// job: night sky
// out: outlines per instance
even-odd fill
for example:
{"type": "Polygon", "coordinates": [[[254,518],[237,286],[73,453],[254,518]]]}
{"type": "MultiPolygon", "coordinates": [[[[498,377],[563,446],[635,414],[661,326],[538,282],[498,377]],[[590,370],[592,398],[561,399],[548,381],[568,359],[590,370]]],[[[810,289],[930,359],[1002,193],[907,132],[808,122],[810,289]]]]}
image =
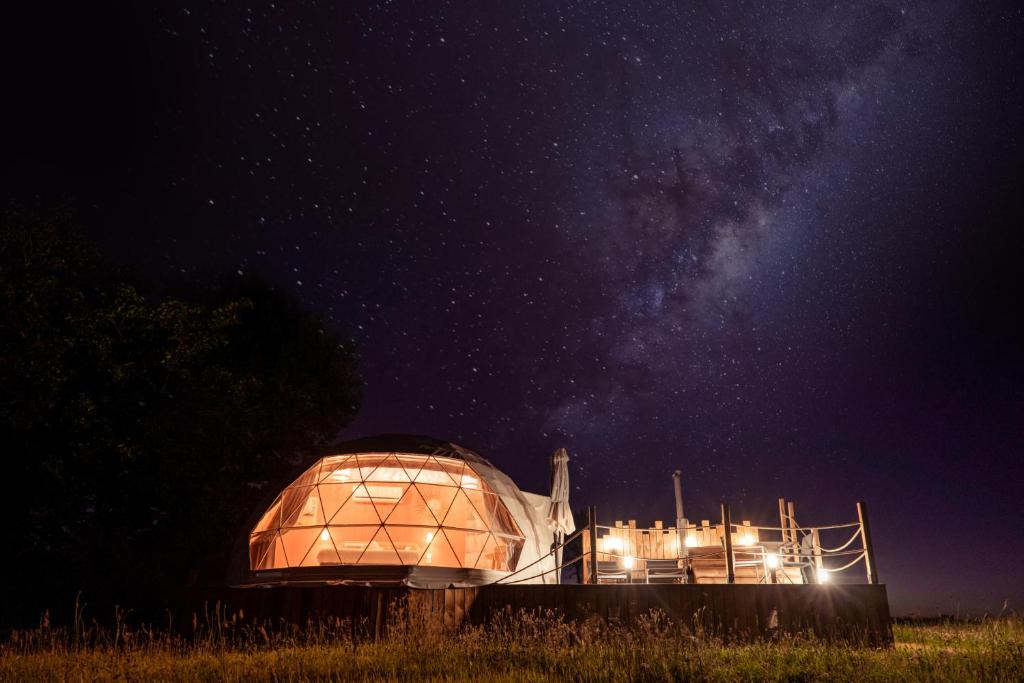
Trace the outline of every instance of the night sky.
{"type": "Polygon", "coordinates": [[[23,8],[3,20],[4,118],[1,178],[6,195],[66,198],[109,255],[153,279],[221,272],[254,273],[286,290],[358,344],[366,386],[364,410],[344,436],[411,431],[453,440],[480,451],[529,490],[545,491],[549,453],[569,448],[574,508],[596,503],[603,521],[672,519],[671,471],[682,469],[688,518],[713,520],[723,499],[741,517],[776,525],[778,496],[793,498],[802,525],[853,520],[858,498],[870,504],[880,574],[897,614],[1024,609],[1024,357],[1021,212],[1023,12],[1011,2],[556,3],[545,0],[520,3],[211,3],[23,8]]]}

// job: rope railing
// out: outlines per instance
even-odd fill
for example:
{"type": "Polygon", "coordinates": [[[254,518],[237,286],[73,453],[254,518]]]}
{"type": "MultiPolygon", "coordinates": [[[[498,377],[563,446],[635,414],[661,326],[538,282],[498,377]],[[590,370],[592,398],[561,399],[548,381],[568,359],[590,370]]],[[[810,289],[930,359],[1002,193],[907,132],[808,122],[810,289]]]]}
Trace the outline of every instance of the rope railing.
{"type": "Polygon", "coordinates": [[[490,585],[511,585],[535,579],[550,573],[560,571],[564,568],[572,565],[584,559],[584,555],[581,555],[559,566],[545,571],[533,576],[513,581],[505,582],[503,579],[490,585]]]}
{"type": "Polygon", "coordinates": [[[853,566],[862,560],[866,557],[866,551],[858,551],[857,557],[848,563],[840,567],[836,568],[825,568],[830,573],[835,573],[843,571],[853,566]]]}
{"type": "MultiPolygon", "coordinates": [[[[860,522],[814,526],[796,526],[787,528],[774,526],[750,525],[733,523],[731,526],[738,531],[752,530],[763,531],[789,531],[793,530],[807,532],[816,530],[821,531],[860,527],[860,522]]],[[[664,527],[660,528],[611,526],[598,524],[596,529],[656,532],[683,531],[694,531],[721,526],[721,524],[717,523],[707,527],[699,525],[688,525],[684,527],[664,527]]]]}
{"type": "MultiPolygon", "coordinates": [[[[493,585],[498,584],[515,575],[541,562],[550,556],[554,556],[557,551],[563,548],[569,543],[579,537],[584,532],[588,530],[587,526],[579,529],[566,539],[559,545],[551,548],[549,552],[539,557],[535,561],[516,570],[507,575],[496,580],[490,584],[484,585],[493,585]]],[[[555,570],[549,570],[537,576],[541,576],[555,570]]],[[[517,581],[508,583],[517,583],[517,581]]]]}
{"type": "Polygon", "coordinates": [[[839,552],[844,550],[848,547],[856,540],[860,537],[861,533],[858,524],[858,528],[845,543],[838,547],[833,549],[825,548],[824,547],[820,548],[823,552],[832,553],[839,552]]]}

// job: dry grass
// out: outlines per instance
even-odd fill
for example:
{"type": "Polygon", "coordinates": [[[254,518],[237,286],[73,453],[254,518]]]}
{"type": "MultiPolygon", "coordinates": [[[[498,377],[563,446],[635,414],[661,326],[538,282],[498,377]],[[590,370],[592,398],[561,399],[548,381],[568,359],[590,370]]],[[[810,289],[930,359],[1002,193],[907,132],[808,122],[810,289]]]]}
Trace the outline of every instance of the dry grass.
{"type": "Polygon", "coordinates": [[[728,646],[674,624],[655,611],[630,628],[594,621],[570,624],[552,615],[521,614],[495,620],[492,624],[448,633],[403,618],[391,625],[388,639],[374,643],[348,622],[336,621],[274,629],[221,615],[192,624],[189,637],[147,627],[128,629],[119,614],[111,628],[86,625],[78,618],[71,629],[52,629],[44,623],[37,629],[12,633],[0,647],[0,681],[58,681],[135,680],[158,681],[301,681],[324,680],[367,681],[525,681],[558,680],[593,681],[903,681],[907,680],[1024,681],[1024,620],[1016,618],[895,627],[896,646],[885,650],[802,639],[786,639],[728,646]]]}

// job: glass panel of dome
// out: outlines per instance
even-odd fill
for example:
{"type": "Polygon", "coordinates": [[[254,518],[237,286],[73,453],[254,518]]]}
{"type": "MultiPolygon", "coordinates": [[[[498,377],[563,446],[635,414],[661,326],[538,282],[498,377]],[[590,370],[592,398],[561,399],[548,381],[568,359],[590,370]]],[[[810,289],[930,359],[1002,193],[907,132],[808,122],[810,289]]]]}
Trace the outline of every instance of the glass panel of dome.
{"type": "Polygon", "coordinates": [[[331,456],[323,459],[319,477],[319,482],[338,483],[347,483],[352,481],[354,477],[358,478],[357,474],[353,472],[353,468],[357,466],[355,460],[350,456],[331,456]]]}
{"type": "Polygon", "coordinates": [[[500,544],[505,546],[508,558],[507,563],[507,571],[513,571],[516,567],[525,542],[525,538],[519,537],[504,536],[497,534],[492,534],[495,540],[500,544]]]}
{"type": "Polygon", "coordinates": [[[493,507],[496,503],[501,506],[505,506],[496,495],[492,493],[488,493],[480,489],[471,489],[463,488],[463,492],[472,504],[474,510],[481,520],[484,528],[490,529],[495,515],[493,511],[493,507]]]}
{"type": "Polygon", "coordinates": [[[489,536],[488,532],[458,530],[444,527],[444,532],[452,547],[462,567],[473,568],[489,536]]]}
{"type": "Polygon", "coordinates": [[[406,491],[411,485],[407,484],[381,483],[372,483],[367,483],[354,491],[353,497],[358,498],[365,495],[370,498],[376,509],[378,516],[382,521],[387,519],[394,510],[406,491]]]}
{"type": "Polygon", "coordinates": [[[353,489],[352,494],[348,499],[329,520],[330,526],[341,525],[363,525],[374,524],[379,525],[381,521],[370,493],[365,484],[356,484],[353,489]]]}
{"type": "Polygon", "coordinates": [[[484,500],[489,523],[492,531],[509,535],[522,536],[522,533],[504,504],[496,494],[484,494],[484,500]]]}
{"type": "Polygon", "coordinates": [[[467,496],[465,490],[459,489],[442,523],[443,526],[465,529],[472,529],[484,531],[489,530],[489,526],[476,509],[467,496]]]}
{"type": "Polygon", "coordinates": [[[450,468],[446,468],[443,464],[433,457],[430,457],[425,460],[422,468],[417,475],[415,481],[417,483],[452,486],[458,486],[458,480],[449,473],[450,468]]]}
{"type": "Polygon", "coordinates": [[[318,493],[320,498],[324,516],[328,523],[332,523],[342,505],[348,501],[357,487],[362,485],[358,483],[334,484],[321,483],[318,487],[318,493]]]}
{"type": "Polygon", "coordinates": [[[271,505],[253,530],[253,534],[265,531],[277,529],[280,525],[281,494],[279,494],[272,505],[271,505]]]}
{"type": "Polygon", "coordinates": [[[384,521],[386,525],[401,524],[421,525],[426,524],[434,524],[436,521],[430,511],[427,503],[416,486],[409,486],[405,491],[400,501],[396,504],[391,512],[384,521]]]}
{"type": "Polygon", "coordinates": [[[317,461],[316,463],[305,471],[288,486],[288,488],[313,485],[318,481],[320,475],[321,461],[317,461]]]}
{"type": "Polygon", "coordinates": [[[340,558],[335,548],[329,530],[325,527],[318,530],[318,534],[311,548],[302,561],[300,566],[306,567],[311,566],[329,566],[341,564],[340,558]]]}
{"type": "Polygon", "coordinates": [[[506,543],[495,538],[489,534],[484,543],[482,550],[477,559],[475,566],[478,569],[482,569],[500,571],[509,571],[508,554],[508,548],[506,543]]]}
{"type": "Polygon", "coordinates": [[[404,483],[408,483],[412,480],[395,455],[391,454],[380,463],[369,475],[364,477],[364,481],[369,482],[404,483]]]}
{"type": "Polygon", "coordinates": [[[385,527],[403,564],[408,565],[415,565],[422,556],[427,546],[431,542],[438,532],[438,527],[406,526],[394,526],[389,524],[385,527]]]}
{"type": "Polygon", "coordinates": [[[381,527],[367,546],[357,563],[363,565],[397,565],[402,563],[390,538],[385,529],[381,527]]]}
{"type": "Polygon", "coordinates": [[[289,567],[300,566],[302,562],[321,533],[322,528],[294,528],[281,530],[281,537],[289,567]]]}
{"type": "Polygon", "coordinates": [[[340,527],[330,526],[328,528],[340,560],[344,564],[355,564],[374,536],[380,529],[379,525],[372,526],[344,526],[340,527]]]}
{"type": "Polygon", "coordinates": [[[321,511],[320,501],[315,485],[286,489],[282,495],[281,527],[311,526],[324,524],[325,520],[321,511]]]}
{"type": "Polygon", "coordinates": [[[415,481],[416,477],[422,469],[427,460],[427,456],[418,455],[396,454],[396,457],[405,470],[411,481],[415,481]]]}
{"type": "Polygon", "coordinates": [[[418,564],[421,566],[430,566],[460,568],[461,566],[456,555],[444,533],[443,528],[434,534],[418,564]]]}
{"type": "Polygon", "coordinates": [[[283,542],[279,532],[275,532],[271,545],[265,557],[262,568],[269,569],[288,568],[288,562],[283,542]]]}
{"type": "Polygon", "coordinates": [[[467,464],[461,476],[460,484],[463,489],[470,490],[489,490],[489,488],[483,481],[476,472],[473,471],[467,464]]]}
{"type": "Polygon", "coordinates": [[[448,475],[451,479],[453,484],[459,486],[461,483],[462,476],[466,466],[465,461],[458,459],[435,456],[435,460],[448,475]]]}
{"type": "MultiPolygon", "coordinates": [[[[438,485],[413,483],[413,486],[418,489],[420,493],[426,502],[429,510],[432,514],[434,521],[438,524],[443,520],[449,509],[456,494],[459,490],[455,487],[438,485]]],[[[426,519],[422,523],[428,523],[426,519]]]]}
{"type": "Polygon", "coordinates": [[[266,564],[268,554],[278,533],[275,531],[266,532],[253,534],[250,538],[250,567],[253,571],[270,568],[266,564]]]}
{"type": "Polygon", "coordinates": [[[358,463],[359,473],[361,480],[366,481],[371,479],[375,470],[388,458],[388,454],[384,453],[361,453],[354,456],[358,463]]]}

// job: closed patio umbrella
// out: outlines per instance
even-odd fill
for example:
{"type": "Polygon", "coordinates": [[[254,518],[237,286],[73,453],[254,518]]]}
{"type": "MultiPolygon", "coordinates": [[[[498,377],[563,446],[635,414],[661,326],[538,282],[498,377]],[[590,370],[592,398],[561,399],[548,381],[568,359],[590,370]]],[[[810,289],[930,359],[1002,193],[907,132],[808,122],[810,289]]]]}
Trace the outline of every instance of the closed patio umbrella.
{"type": "MultiPolygon", "coordinates": [[[[576,530],[569,504],[569,486],[568,465],[569,457],[565,448],[558,448],[551,457],[551,501],[547,518],[549,526],[555,533],[555,545],[560,547],[566,535],[576,530]]],[[[562,565],[562,548],[556,550],[555,556],[556,568],[562,565]]],[[[560,583],[560,570],[556,574],[556,581],[560,583]]]]}

